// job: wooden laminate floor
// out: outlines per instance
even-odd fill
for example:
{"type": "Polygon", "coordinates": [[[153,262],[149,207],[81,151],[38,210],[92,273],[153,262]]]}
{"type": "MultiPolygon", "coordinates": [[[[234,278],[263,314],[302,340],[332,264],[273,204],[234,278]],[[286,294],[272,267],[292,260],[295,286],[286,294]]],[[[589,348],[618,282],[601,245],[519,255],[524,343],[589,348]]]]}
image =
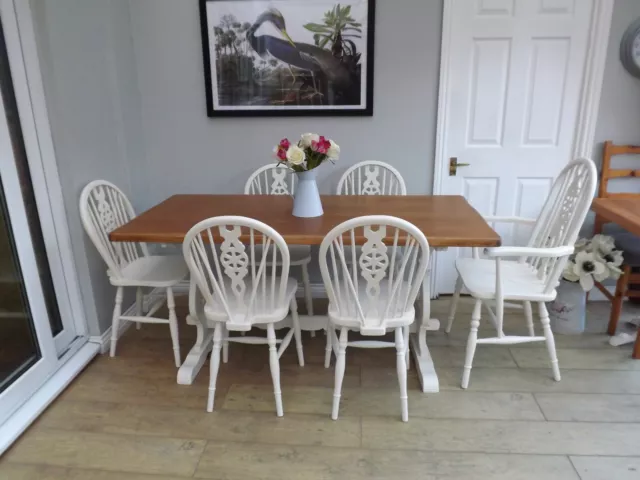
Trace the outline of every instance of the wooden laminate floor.
{"type": "MultiPolygon", "coordinates": [[[[141,331],[130,329],[120,343],[117,358],[97,357],[0,461],[0,480],[158,480],[204,478],[223,480],[264,479],[470,479],[621,480],[640,479],[640,362],[630,359],[631,347],[611,348],[604,333],[590,333],[576,337],[556,336],[562,379],[560,383],[553,382],[543,345],[478,346],[469,391],[459,389],[470,310],[463,305],[451,336],[437,331],[428,338],[443,390],[437,394],[421,394],[413,365],[409,375],[409,424],[401,423],[393,350],[348,350],[340,420],[333,422],[329,417],[332,398],[333,369],[323,369],[324,336],[304,336],[306,367],[298,368],[293,344],[281,359],[285,417],[276,418],[266,346],[231,346],[229,363],[220,368],[215,413],[205,413],[209,369],[205,367],[193,386],[176,385],[168,327],[145,325],[141,331]]],[[[609,308],[605,303],[590,305],[589,331],[604,331],[609,308]]],[[[506,330],[523,331],[524,321],[517,311],[508,316],[506,330]]],[[[181,338],[184,356],[193,341],[193,331],[182,325],[181,338]]],[[[434,317],[445,318],[446,302],[433,302],[434,317]]]]}

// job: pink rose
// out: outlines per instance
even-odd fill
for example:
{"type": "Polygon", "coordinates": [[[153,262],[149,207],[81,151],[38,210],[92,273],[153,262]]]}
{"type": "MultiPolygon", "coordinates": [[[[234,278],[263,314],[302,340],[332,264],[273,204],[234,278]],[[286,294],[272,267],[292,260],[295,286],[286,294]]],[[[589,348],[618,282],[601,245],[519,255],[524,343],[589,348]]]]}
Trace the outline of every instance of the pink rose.
{"type": "Polygon", "coordinates": [[[282,161],[286,161],[287,160],[286,155],[288,148],[284,148],[280,145],[279,147],[278,145],[277,153],[276,155],[278,159],[282,161]]]}
{"type": "Polygon", "coordinates": [[[325,137],[321,136],[320,136],[318,140],[319,141],[312,141],[311,145],[311,149],[316,152],[323,154],[326,154],[331,146],[331,144],[329,140],[325,139],[325,137]]]}
{"type": "Polygon", "coordinates": [[[291,145],[289,140],[286,138],[285,138],[281,140],[278,146],[286,151],[287,150],[289,149],[290,145],[291,145]]]}

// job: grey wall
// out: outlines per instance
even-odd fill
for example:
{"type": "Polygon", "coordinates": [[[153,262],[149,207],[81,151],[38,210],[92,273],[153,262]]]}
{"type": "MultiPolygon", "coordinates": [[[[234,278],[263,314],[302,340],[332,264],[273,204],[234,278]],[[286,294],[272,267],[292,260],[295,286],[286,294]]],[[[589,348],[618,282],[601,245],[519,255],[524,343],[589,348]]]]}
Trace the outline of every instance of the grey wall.
{"type": "Polygon", "coordinates": [[[206,116],[198,1],[156,0],[130,0],[132,29],[142,108],[142,119],[146,149],[146,164],[135,167],[132,172],[136,187],[135,202],[138,207],[147,208],[173,194],[189,192],[240,193],[250,172],[272,160],[272,147],[282,136],[294,137],[306,131],[321,132],[336,140],[342,147],[343,157],[338,165],[321,169],[320,191],[333,193],[340,175],[348,165],[367,159],[377,159],[393,163],[406,180],[409,193],[426,193],[431,191],[436,116],[442,5],[442,0],[378,0],[376,14],[374,116],[354,118],[210,119],[206,116]]]}
{"type": "Polygon", "coordinates": [[[92,335],[100,334],[110,326],[113,306],[113,291],[107,280],[104,264],[84,232],[79,218],[78,201],[82,188],[91,180],[102,178],[114,182],[126,191],[131,191],[132,177],[130,167],[142,161],[144,154],[140,124],[139,94],[131,40],[128,4],[125,0],[31,0],[47,104],[71,237],[89,330],[92,335]]]}
{"type": "Polygon", "coordinates": [[[633,77],[625,70],[620,61],[619,48],[623,34],[629,25],[640,16],[640,0],[616,0],[613,14],[603,86],[596,132],[596,145],[594,149],[594,159],[600,162],[602,142],[609,140],[619,143],[640,143],[640,79],[633,77]]]}
{"type": "MultiPolygon", "coordinates": [[[[593,154],[593,158],[599,166],[602,158],[602,146],[604,141],[610,140],[616,143],[631,144],[640,144],[640,80],[632,76],[625,70],[620,61],[620,42],[625,31],[630,24],[640,16],[640,0],[616,0],[613,13],[610,37],[597,124],[593,154]]],[[[623,179],[610,182],[610,191],[640,191],[640,184],[634,179],[623,179]]],[[[638,168],[638,158],[621,158],[617,157],[614,166],[620,168],[628,167],[638,168]]],[[[594,217],[591,213],[583,226],[582,232],[585,236],[592,234],[594,217]]]]}
{"type": "MultiPolygon", "coordinates": [[[[113,293],[105,278],[103,264],[82,231],[76,203],[83,185],[96,178],[106,178],[121,186],[131,197],[136,208],[141,211],[175,193],[194,192],[239,193],[251,171],[270,161],[272,144],[283,136],[294,137],[305,130],[323,132],[342,145],[343,157],[338,166],[322,168],[320,185],[323,192],[332,192],[342,171],[349,165],[364,159],[382,159],[394,164],[406,180],[410,193],[430,193],[432,180],[442,8],[442,0],[377,0],[374,116],[357,118],[208,119],[205,112],[198,1],[160,0],[31,0],[35,13],[40,52],[55,145],[86,312],[92,334],[100,333],[109,327],[113,293]]],[[[640,15],[640,0],[616,0],[594,155],[600,157],[599,144],[608,138],[620,142],[640,143],[640,83],[625,72],[618,60],[619,41],[628,24],[640,15]]]]}

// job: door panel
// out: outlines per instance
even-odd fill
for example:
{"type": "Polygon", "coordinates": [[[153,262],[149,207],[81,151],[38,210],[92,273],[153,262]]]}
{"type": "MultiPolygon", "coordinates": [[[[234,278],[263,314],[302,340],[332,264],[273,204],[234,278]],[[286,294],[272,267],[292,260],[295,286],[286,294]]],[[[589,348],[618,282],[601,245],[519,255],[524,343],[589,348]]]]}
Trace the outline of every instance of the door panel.
{"type": "MultiPolygon", "coordinates": [[[[573,145],[586,55],[593,0],[476,0],[474,8],[469,8],[469,0],[453,0],[448,64],[445,131],[441,132],[445,148],[443,171],[448,174],[448,163],[451,156],[471,165],[459,168],[455,176],[443,176],[439,190],[441,194],[462,195],[481,213],[486,215],[535,217],[543,204],[553,179],[569,161],[573,145]]],[[[455,281],[454,262],[458,255],[469,255],[459,249],[452,249],[437,255],[437,293],[452,293],[455,281]]],[[[505,244],[521,244],[527,241],[527,227],[495,225],[505,244]]]]}

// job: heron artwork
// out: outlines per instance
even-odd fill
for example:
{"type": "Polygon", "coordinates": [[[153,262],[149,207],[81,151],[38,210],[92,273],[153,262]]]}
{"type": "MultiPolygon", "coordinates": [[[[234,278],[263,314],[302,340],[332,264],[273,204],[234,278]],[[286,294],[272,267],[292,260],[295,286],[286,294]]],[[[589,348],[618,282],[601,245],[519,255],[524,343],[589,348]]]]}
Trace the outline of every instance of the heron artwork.
{"type": "MultiPolygon", "coordinates": [[[[371,58],[368,23],[371,17],[368,11],[370,0],[356,0],[351,4],[337,4],[296,0],[263,1],[233,0],[200,0],[205,2],[207,19],[207,40],[212,87],[210,94],[214,109],[232,111],[299,111],[309,109],[317,111],[325,109],[366,110],[370,96],[366,90],[370,83],[367,59],[371,58]]],[[[205,50],[205,67],[207,67],[207,54],[205,50]]]]}

